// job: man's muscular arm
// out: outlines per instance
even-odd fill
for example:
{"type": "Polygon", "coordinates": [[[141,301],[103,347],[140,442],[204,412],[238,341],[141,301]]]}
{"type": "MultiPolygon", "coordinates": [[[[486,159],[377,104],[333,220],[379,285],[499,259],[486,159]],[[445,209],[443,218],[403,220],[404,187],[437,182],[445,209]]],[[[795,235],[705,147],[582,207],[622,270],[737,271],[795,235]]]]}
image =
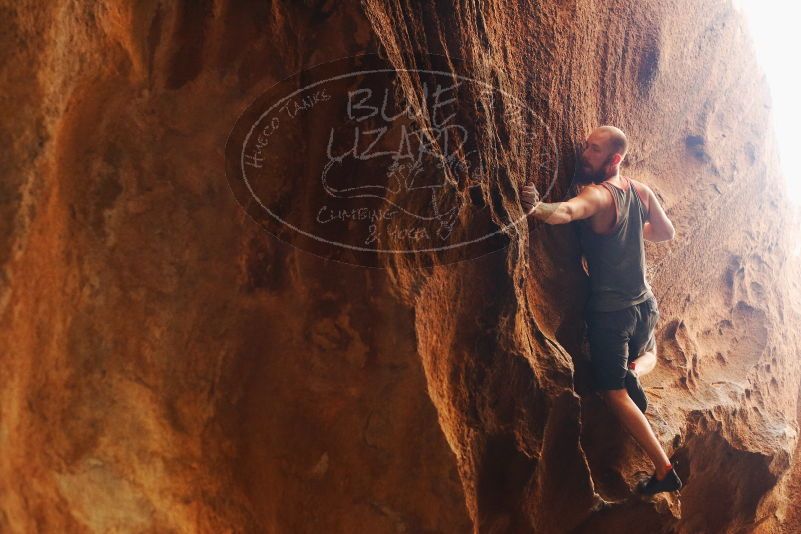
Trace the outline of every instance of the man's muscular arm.
{"type": "Polygon", "coordinates": [[[586,187],[576,196],[565,202],[551,203],[534,203],[534,185],[527,185],[523,187],[522,203],[527,215],[532,215],[537,219],[552,225],[568,223],[577,220],[589,218],[602,208],[603,197],[596,187],[586,187]]]}
{"type": "Polygon", "coordinates": [[[646,221],[643,226],[643,237],[649,241],[656,242],[672,240],[675,235],[675,230],[673,225],[664,211],[656,196],[649,186],[641,182],[638,182],[640,191],[645,190],[646,196],[646,208],[648,212],[646,221]]]}

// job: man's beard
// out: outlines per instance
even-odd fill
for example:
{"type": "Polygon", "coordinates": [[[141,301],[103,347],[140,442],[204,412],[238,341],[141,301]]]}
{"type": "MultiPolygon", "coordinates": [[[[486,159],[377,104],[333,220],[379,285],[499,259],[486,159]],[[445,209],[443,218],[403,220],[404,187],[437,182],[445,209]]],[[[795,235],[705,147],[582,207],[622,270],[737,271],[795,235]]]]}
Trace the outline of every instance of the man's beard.
{"type": "Polygon", "coordinates": [[[580,184],[598,183],[603,182],[606,178],[605,168],[611,163],[613,155],[610,155],[596,172],[584,166],[586,164],[582,157],[577,160],[576,178],[576,182],[580,184]]]}

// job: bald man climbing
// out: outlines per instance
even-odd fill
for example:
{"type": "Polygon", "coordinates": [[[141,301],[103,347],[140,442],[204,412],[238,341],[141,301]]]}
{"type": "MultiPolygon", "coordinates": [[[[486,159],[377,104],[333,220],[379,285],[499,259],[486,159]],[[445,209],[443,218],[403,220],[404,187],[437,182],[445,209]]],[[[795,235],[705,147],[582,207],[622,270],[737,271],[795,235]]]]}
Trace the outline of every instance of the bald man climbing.
{"type": "Polygon", "coordinates": [[[681,489],[682,483],[644,414],[648,401],[638,378],[653,369],[656,363],[655,328],[659,313],[656,300],[646,279],[644,240],[665,241],[674,238],[674,228],[652,190],[645,184],[619,175],[620,165],[627,152],[628,142],[624,132],[613,126],[601,126],[593,131],[587,139],[576,170],[581,192],[566,202],[536,203],[534,185],[525,185],[521,197],[526,213],[549,224],[563,224],[578,220],[582,248],[590,280],[590,294],[585,313],[595,388],[602,392],[606,403],[652,459],[656,473],[636,486],[638,493],[648,495],[681,489]]]}

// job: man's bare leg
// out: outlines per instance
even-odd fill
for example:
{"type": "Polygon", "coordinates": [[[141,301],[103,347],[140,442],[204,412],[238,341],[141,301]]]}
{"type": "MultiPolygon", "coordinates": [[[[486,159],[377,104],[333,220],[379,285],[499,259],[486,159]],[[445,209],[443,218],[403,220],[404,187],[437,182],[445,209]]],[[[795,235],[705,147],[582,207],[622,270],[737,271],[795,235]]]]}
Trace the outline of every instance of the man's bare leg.
{"type": "Polygon", "coordinates": [[[657,362],[656,351],[657,353],[656,344],[654,344],[654,347],[647,351],[637,358],[629,363],[629,368],[633,370],[638,377],[651,372],[654,368],[657,362]]]}
{"type": "Polygon", "coordinates": [[[604,399],[618,418],[650,457],[655,467],[657,479],[662,479],[668,472],[667,467],[671,462],[656,437],[646,417],[635,404],[629,396],[625,388],[614,390],[604,391],[604,399]]]}

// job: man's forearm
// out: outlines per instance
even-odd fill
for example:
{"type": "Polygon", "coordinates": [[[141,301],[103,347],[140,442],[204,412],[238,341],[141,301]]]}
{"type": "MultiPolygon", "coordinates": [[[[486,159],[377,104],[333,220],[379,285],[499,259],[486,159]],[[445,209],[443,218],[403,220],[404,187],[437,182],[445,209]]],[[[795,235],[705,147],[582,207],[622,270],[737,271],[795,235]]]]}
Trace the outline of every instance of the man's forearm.
{"type": "Polygon", "coordinates": [[[649,241],[655,242],[659,242],[671,240],[674,236],[674,231],[669,234],[662,233],[662,234],[657,233],[654,228],[648,220],[643,225],[643,238],[649,241]]]}
{"type": "Polygon", "coordinates": [[[552,225],[568,223],[572,221],[571,211],[569,205],[565,202],[559,202],[557,203],[539,203],[532,208],[529,214],[542,221],[552,225]]]}

